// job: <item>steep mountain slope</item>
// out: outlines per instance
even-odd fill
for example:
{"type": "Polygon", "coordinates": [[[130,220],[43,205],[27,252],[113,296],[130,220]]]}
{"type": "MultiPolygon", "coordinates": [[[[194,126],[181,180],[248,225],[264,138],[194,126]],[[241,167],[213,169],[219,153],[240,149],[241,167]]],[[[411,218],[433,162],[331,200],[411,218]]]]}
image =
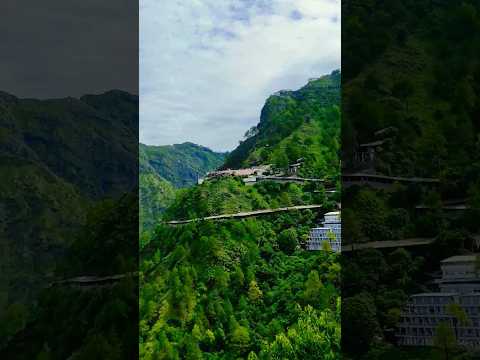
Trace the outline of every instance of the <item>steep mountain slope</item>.
{"type": "Polygon", "coordinates": [[[88,95],[79,99],[71,98],[47,100],[20,99],[4,93],[0,93],[0,138],[0,151],[3,156],[11,156],[35,162],[47,168],[55,175],[74,185],[86,196],[93,199],[108,195],[119,194],[129,187],[133,187],[137,184],[133,180],[137,171],[133,165],[138,162],[137,144],[132,141],[137,138],[136,130],[138,119],[138,97],[119,91],[111,91],[101,95],[88,95]]]}
{"type": "MultiPolygon", "coordinates": [[[[28,310],[34,306],[26,307],[18,303],[10,305],[4,313],[0,313],[0,358],[24,360],[33,359],[86,359],[98,357],[104,359],[138,359],[138,279],[134,276],[127,276],[108,283],[81,287],[58,283],[42,290],[36,300],[35,311],[28,315],[28,310]]],[[[82,275],[91,275],[96,276],[118,274],[134,274],[138,269],[138,256],[136,239],[138,235],[138,197],[136,193],[131,193],[116,200],[108,199],[96,203],[87,213],[87,220],[66,251],[66,255],[57,260],[62,278],[70,278],[82,275]]]]}
{"type": "MultiPolygon", "coordinates": [[[[176,227],[159,224],[152,239],[142,245],[140,299],[140,355],[142,359],[155,359],[166,353],[171,358],[202,358],[221,359],[244,358],[263,359],[280,358],[285,350],[297,354],[308,352],[312,359],[327,358],[338,359],[340,341],[338,295],[336,289],[340,269],[336,254],[325,252],[307,252],[300,248],[310,230],[318,221],[318,213],[307,210],[243,220],[229,220],[215,223],[207,221],[176,227]],[[298,337],[292,332],[298,330],[298,337]]],[[[207,211],[217,212],[287,205],[292,201],[308,200],[308,194],[295,185],[276,184],[248,187],[235,179],[223,179],[209,186],[205,183],[186,190],[171,207],[176,216],[184,210],[187,217],[201,216],[207,211]],[[230,204],[239,208],[227,208],[230,204]]],[[[330,210],[325,202],[325,211],[330,210]]]]}
{"type": "Polygon", "coordinates": [[[399,131],[389,150],[379,154],[377,166],[379,172],[398,175],[439,177],[453,191],[463,192],[478,179],[471,164],[479,165],[478,134],[480,127],[478,116],[480,107],[478,83],[480,78],[478,54],[480,47],[480,23],[477,5],[427,1],[396,3],[374,1],[362,8],[358,7],[355,1],[346,1],[344,5],[348,7],[345,29],[353,36],[345,39],[346,59],[358,59],[361,47],[369,50],[363,66],[346,60],[344,73],[348,76],[343,83],[344,113],[343,139],[348,139],[343,149],[346,159],[353,152],[356,144],[372,141],[374,131],[394,125],[399,131]],[[370,33],[382,33],[382,46],[370,50],[370,33]],[[385,19],[391,19],[392,23],[385,27],[385,19]],[[361,16],[365,12],[374,14],[370,17],[361,16]],[[424,16],[426,21],[417,21],[424,16]],[[385,33],[379,29],[389,29],[385,33]],[[373,12],[380,7],[380,12],[373,12]]]}
{"type": "Polygon", "coordinates": [[[138,119],[138,97],[119,91],[110,91],[100,95],[88,95],[79,99],[71,98],[47,100],[20,99],[5,93],[0,93],[0,168],[2,175],[0,190],[0,240],[1,244],[0,263],[5,269],[0,277],[0,289],[3,301],[10,302],[34,297],[36,290],[43,285],[68,246],[74,239],[76,233],[85,220],[85,212],[93,202],[106,197],[117,197],[126,192],[136,188],[138,167],[137,135],[138,119]]]}
{"type": "Polygon", "coordinates": [[[186,187],[196,183],[198,176],[202,176],[207,172],[215,169],[222,165],[224,160],[225,154],[215,152],[205,147],[187,142],[187,143],[163,146],[151,146],[140,144],[140,172],[145,171],[149,167],[158,175],[171,183],[175,188],[186,187]]]}
{"type": "MultiPolygon", "coordinates": [[[[480,183],[480,57],[480,5],[474,1],[388,1],[376,0],[365,2],[347,0],[342,2],[342,42],[343,78],[342,159],[350,161],[359,144],[378,140],[374,132],[384,128],[397,128],[388,142],[377,150],[374,163],[376,172],[388,175],[433,177],[440,179],[440,185],[435,187],[414,185],[393,187],[389,193],[363,185],[343,190],[342,206],[343,242],[351,242],[426,237],[436,238],[432,246],[381,251],[370,249],[343,254],[345,264],[342,268],[342,317],[347,325],[342,335],[342,349],[345,359],[393,358],[426,359],[450,355],[428,346],[423,351],[396,346],[390,331],[401,321],[395,314],[400,314],[410,295],[438,290],[431,286],[430,274],[440,270],[440,261],[451,256],[477,251],[472,235],[479,233],[480,183]],[[448,211],[442,209],[442,201],[464,198],[466,210],[448,211]],[[418,204],[426,205],[424,211],[417,208],[418,204]]],[[[476,357],[463,348],[452,356],[469,359],[476,357]]],[[[436,341],[441,341],[441,326],[430,323],[436,341]]],[[[456,339],[452,335],[452,342],[457,349],[456,339]]]]}
{"type": "Polygon", "coordinates": [[[175,190],[171,183],[161,177],[153,171],[141,171],[139,175],[139,192],[140,210],[139,219],[140,233],[142,233],[149,230],[157,223],[165,209],[171,204],[175,196],[175,190]]]}
{"type": "Polygon", "coordinates": [[[218,168],[223,162],[224,154],[214,152],[205,147],[189,143],[164,146],[150,146],[139,143],[139,181],[140,203],[140,232],[151,230],[158,221],[164,211],[173,201],[176,188],[191,186],[196,183],[197,177],[202,176],[207,172],[218,168]]]}
{"type": "MultiPolygon", "coordinates": [[[[255,359],[340,359],[340,315],[338,285],[340,268],[337,255],[330,252],[307,252],[302,248],[312,227],[318,224],[321,212],[297,210],[282,214],[216,222],[200,221],[176,227],[158,223],[154,236],[141,239],[140,294],[140,358],[145,359],[255,359]]],[[[258,126],[258,133],[238,147],[228,158],[225,167],[238,167],[254,163],[265,163],[275,159],[276,153],[288,150],[291,157],[303,157],[312,175],[338,174],[339,162],[337,155],[340,123],[338,108],[330,104],[339,100],[339,87],[334,88],[329,77],[310,82],[301,92],[271,97],[262,113],[263,123],[258,126]],[[299,143],[299,151],[289,149],[299,143]],[[317,92],[316,85],[323,89],[317,92]]],[[[165,212],[164,219],[187,219],[219,214],[303,204],[323,204],[322,212],[332,210],[335,204],[326,199],[322,185],[263,182],[248,186],[238,178],[207,179],[202,184],[179,190],[175,199],[165,212]]],[[[334,73],[332,77],[339,83],[339,73],[334,73]]]]}
{"type": "Polygon", "coordinates": [[[310,80],[307,85],[296,91],[280,91],[268,98],[262,110],[259,124],[248,131],[247,138],[227,157],[224,167],[236,168],[261,163],[272,163],[279,168],[285,168],[290,163],[294,163],[299,158],[304,157],[305,165],[301,171],[303,176],[331,176],[338,175],[339,170],[336,166],[338,157],[340,124],[339,118],[340,92],[340,71],[335,71],[328,75],[310,80]]]}

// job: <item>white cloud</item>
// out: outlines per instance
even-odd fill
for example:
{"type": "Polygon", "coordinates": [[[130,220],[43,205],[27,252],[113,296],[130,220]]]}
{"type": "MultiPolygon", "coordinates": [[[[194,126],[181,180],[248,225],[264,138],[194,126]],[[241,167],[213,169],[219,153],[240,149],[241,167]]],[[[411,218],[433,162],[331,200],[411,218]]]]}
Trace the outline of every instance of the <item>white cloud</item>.
{"type": "Polygon", "coordinates": [[[230,150],[234,148],[246,130],[258,122],[261,108],[266,98],[275,91],[288,88],[300,88],[309,78],[325,74],[340,66],[340,2],[331,0],[196,0],[187,2],[175,0],[141,0],[140,4],[140,141],[150,144],[166,144],[190,141],[219,150],[230,150]]]}

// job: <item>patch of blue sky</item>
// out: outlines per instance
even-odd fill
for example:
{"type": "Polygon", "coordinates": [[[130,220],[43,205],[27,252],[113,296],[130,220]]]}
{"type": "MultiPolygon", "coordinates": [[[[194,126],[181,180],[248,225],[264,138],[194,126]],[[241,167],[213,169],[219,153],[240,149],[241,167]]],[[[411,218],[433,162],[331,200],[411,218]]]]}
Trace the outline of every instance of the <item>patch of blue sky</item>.
{"type": "Polygon", "coordinates": [[[300,11],[296,10],[293,10],[290,14],[290,18],[293,20],[297,21],[302,20],[303,16],[300,11]]]}
{"type": "Polygon", "coordinates": [[[233,32],[227,29],[218,27],[216,27],[209,31],[209,35],[212,37],[221,37],[227,40],[231,40],[237,37],[237,35],[233,32]]]}

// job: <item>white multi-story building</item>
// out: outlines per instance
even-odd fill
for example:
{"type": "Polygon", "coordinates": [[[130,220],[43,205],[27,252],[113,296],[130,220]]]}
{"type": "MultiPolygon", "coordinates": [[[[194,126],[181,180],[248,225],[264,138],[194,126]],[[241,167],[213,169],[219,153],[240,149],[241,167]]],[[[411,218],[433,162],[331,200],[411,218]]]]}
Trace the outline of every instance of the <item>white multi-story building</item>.
{"type": "Polygon", "coordinates": [[[424,293],[412,295],[401,314],[401,318],[397,328],[397,338],[400,345],[411,346],[432,346],[434,341],[435,333],[437,327],[441,321],[449,323],[455,331],[457,338],[457,342],[461,345],[472,348],[480,348],[480,278],[477,263],[477,255],[470,255],[466,256],[454,256],[441,261],[442,278],[436,281],[440,288],[439,292],[424,293]],[[465,312],[469,320],[469,324],[459,324],[449,312],[447,307],[452,303],[460,305],[465,312]]]}
{"type": "Polygon", "coordinates": [[[310,236],[307,246],[307,250],[323,250],[323,242],[328,242],[331,249],[335,252],[341,252],[341,223],[340,214],[339,210],[334,212],[329,212],[324,215],[324,221],[321,227],[318,227],[311,229],[310,236]]]}

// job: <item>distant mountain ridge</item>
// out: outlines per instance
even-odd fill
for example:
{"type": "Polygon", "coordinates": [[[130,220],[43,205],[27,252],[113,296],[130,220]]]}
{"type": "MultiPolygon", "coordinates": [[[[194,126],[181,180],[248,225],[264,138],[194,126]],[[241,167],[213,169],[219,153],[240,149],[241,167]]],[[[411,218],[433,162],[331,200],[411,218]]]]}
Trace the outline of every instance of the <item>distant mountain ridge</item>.
{"type": "Polygon", "coordinates": [[[175,197],[175,189],[188,187],[196,184],[198,178],[222,165],[225,154],[215,152],[205,147],[188,142],[180,144],[160,146],[139,145],[139,169],[140,215],[140,232],[151,230],[158,221],[164,211],[173,201],[175,197]]]}
{"type": "Polygon", "coordinates": [[[216,169],[222,165],[225,157],[224,153],[215,152],[206,147],[189,142],[180,144],[157,146],[139,144],[140,158],[140,172],[153,171],[161,177],[169,182],[176,188],[188,187],[196,183],[198,176],[202,176],[209,171],[216,169]]]}

